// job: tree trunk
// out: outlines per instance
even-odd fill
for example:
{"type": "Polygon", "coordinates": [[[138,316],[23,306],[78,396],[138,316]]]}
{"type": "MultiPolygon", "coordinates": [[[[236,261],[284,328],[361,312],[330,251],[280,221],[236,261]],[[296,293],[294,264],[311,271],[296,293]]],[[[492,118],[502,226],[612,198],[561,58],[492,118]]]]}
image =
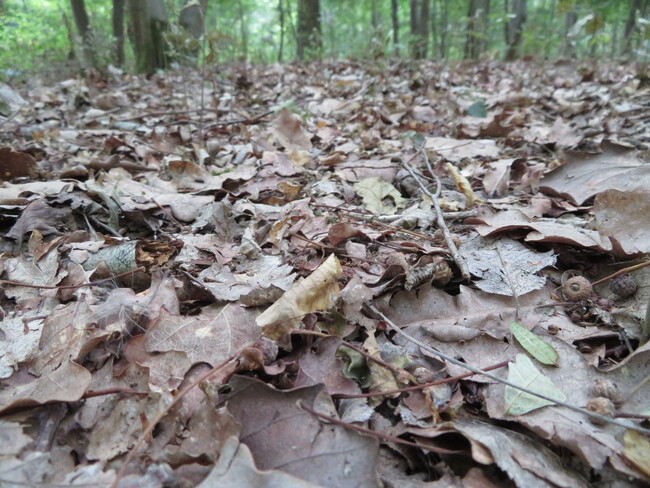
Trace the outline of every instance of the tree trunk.
{"type": "Polygon", "coordinates": [[[447,58],[447,52],[448,48],[447,43],[447,36],[449,31],[448,12],[448,5],[446,0],[442,1],[440,17],[440,41],[439,46],[440,52],[440,56],[443,60],[447,58]]]}
{"type": "Polygon", "coordinates": [[[238,0],[237,4],[238,10],[239,23],[241,39],[242,55],[241,57],[244,62],[248,59],[248,27],[246,22],[246,18],[244,6],[242,0],[238,0]]]}
{"type": "MultiPolygon", "coordinates": [[[[527,19],[527,0],[513,0],[512,9],[511,11],[505,10],[508,15],[508,20],[505,24],[505,33],[507,48],[505,59],[509,61],[516,59],[520,55],[523,30],[524,25],[527,19]]],[[[506,10],[508,5],[506,1],[506,10]]]]}
{"type": "Polygon", "coordinates": [[[312,58],[320,58],[322,51],[322,42],[319,0],[298,0],[298,17],[297,40],[297,59],[302,60],[312,58]]]}
{"type": "Polygon", "coordinates": [[[151,73],[158,69],[164,69],[166,65],[166,57],[163,33],[167,23],[167,17],[163,0],[129,0],[129,6],[133,35],[134,49],[136,57],[136,70],[141,73],[151,73]]]}
{"type": "Polygon", "coordinates": [[[114,52],[115,62],[117,66],[123,66],[125,58],[124,45],[124,0],[113,0],[112,11],[112,29],[114,41],[114,52]]]}
{"type": "Polygon", "coordinates": [[[202,0],[198,2],[195,0],[184,0],[179,16],[179,24],[195,38],[198,39],[204,34],[204,18],[207,7],[207,0],[202,0]]]}
{"type": "Polygon", "coordinates": [[[468,16],[466,39],[464,54],[465,59],[477,59],[485,51],[487,44],[487,39],[488,23],[490,4],[490,0],[470,0],[467,18],[468,16]]]}
{"type": "Polygon", "coordinates": [[[381,25],[381,21],[378,6],[378,0],[370,0],[371,23],[372,27],[375,32],[381,25]]]}
{"type": "Polygon", "coordinates": [[[81,52],[82,50],[81,62],[82,68],[87,69],[94,67],[94,61],[93,38],[89,18],[85,6],[84,0],[70,0],[72,9],[73,16],[79,37],[81,41],[81,52]]]}
{"type": "Polygon", "coordinates": [[[411,39],[411,54],[413,58],[418,59],[426,58],[429,34],[429,0],[410,0],[410,17],[411,39]]]}
{"type": "Polygon", "coordinates": [[[561,49],[561,52],[563,56],[570,58],[574,57],[575,53],[575,44],[574,40],[571,36],[571,30],[577,21],[578,17],[577,12],[572,10],[565,14],[564,37],[564,43],[561,49]]]}
{"type": "Polygon", "coordinates": [[[62,17],[63,23],[66,28],[69,45],[69,49],[67,57],[68,60],[74,60],[76,57],[76,47],[74,27],[73,27],[71,22],[65,11],[62,11],[62,17]]]}
{"type": "Polygon", "coordinates": [[[629,10],[624,29],[622,46],[622,55],[626,57],[631,57],[633,50],[633,44],[634,34],[638,31],[637,18],[644,17],[647,10],[650,5],[650,0],[630,0],[629,10]]]}
{"type": "Polygon", "coordinates": [[[397,58],[399,55],[399,31],[398,8],[398,4],[397,0],[391,0],[391,17],[393,33],[393,40],[394,54],[397,58]]]}
{"type": "Polygon", "coordinates": [[[278,62],[282,63],[283,59],[284,40],[285,30],[285,14],[284,9],[283,0],[278,0],[278,8],[280,28],[280,37],[278,53],[278,62]]]}

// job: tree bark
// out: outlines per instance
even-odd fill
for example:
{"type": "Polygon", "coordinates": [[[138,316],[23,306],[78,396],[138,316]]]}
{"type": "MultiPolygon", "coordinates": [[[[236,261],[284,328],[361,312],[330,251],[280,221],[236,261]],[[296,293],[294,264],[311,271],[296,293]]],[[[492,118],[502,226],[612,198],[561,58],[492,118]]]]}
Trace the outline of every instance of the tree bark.
{"type": "Polygon", "coordinates": [[[284,9],[283,0],[278,0],[278,8],[280,28],[280,39],[279,43],[278,56],[277,60],[281,63],[283,60],[284,41],[285,31],[285,14],[284,9]]]}
{"type": "Polygon", "coordinates": [[[179,16],[179,24],[195,38],[198,39],[204,34],[204,18],[207,7],[207,0],[201,0],[200,2],[196,0],[184,0],[179,16]]]}
{"type": "Polygon", "coordinates": [[[377,31],[381,24],[380,14],[378,8],[378,0],[370,0],[371,20],[371,24],[373,28],[373,31],[377,31]]]}
{"type": "Polygon", "coordinates": [[[398,8],[398,4],[397,0],[391,0],[391,18],[393,33],[393,39],[394,55],[399,57],[399,31],[398,8]]]}
{"type": "Polygon", "coordinates": [[[467,27],[466,40],[464,52],[465,59],[478,59],[485,50],[487,45],[488,20],[489,16],[490,4],[490,0],[470,0],[467,18],[468,18],[467,27]]]}
{"type": "Polygon", "coordinates": [[[566,57],[570,58],[574,57],[575,53],[575,43],[571,36],[571,30],[577,21],[578,17],[577,13],[574,9],[565,14],[564,37],[564,42],[561,51],[562,55],[566,57]]]}
{"type": "MultiPolygon", "coordinates": [[[[512,9],[511,11],[505,10],[509,14],[509,18],[505,25],[505,33],[507,48],[505,59],[509,61],[516,59],[521,53],[521,44],[524,25],[527,19],[527,0],[513,0],[512,9]]],[[[506,9],[508,4],[506,2],[506,9]]]]}
{"type": "Polygon", "coordinates": [[[248,58],[248,27],[246,22],[246,18],[244,6],[242,0],[238,0],[237,4],[240,30],[242,51],[242,57],[245,62],[248,58]]]}
{"type": "Polygon", "coordinates": [[[93,38],[89,18],[85,6],[84,0],[70,0],[72,9],[73,16],[79,37],[81,41],[81,49],[82,53],[81,60],[82,68],[87,69],[94,67],[95,64],[94,59],[93,38]]]}
{"type": "Polygon", "coordinates": [[[297,59],[302,60],[312,58],[320,58],[322,51],[322,39],[320,15],[320,4],[319,0],[298,0],[298,17],[297,40],[297,59]]]}
{"type": "Polygon", "coordinates": [[[112,11],[112,29],[114,41],[114,52],[115,62],[117,66],[123,66],[125,58],[124,45],[124,0],[113,0],[112,11]]]}
{"type": "Polygon", "coordinates": [[[629,0],[630,5],[624,29],[622,47],[622,55],[626,57],[630,57],[633,50],[633,43],[634,35],[639,29],[636,21],[638,17],[644,17],[650,6],[650,0],[629,0]]]}
{"type": "Polygon", "coordinates": [[[440,56],[443,60],[446,58],[448,53],[447,36],[449,31],[448,12],[448,8],[447,1],[442,1],[440,17],[440,40],[439,47],[440,51],[440,56]]]}
{"type": "Polygon", "coordinates": [[[163,0],[129,0],[129,6],[133,35],[134,49],[136,57],[136,70],[141,73],[151,73],[158,69],[164,69],[167,65],[163,33],[167,23],[167,17],[163,0]]]}
{"type": "Polygon", "coordinates": [[[418,59],[426,58],[429,34],[429,19],[430,15],[429,4],[429,0],[410,0],[410,17],[411,39],[411,54],[413,58],[418,59]]]}

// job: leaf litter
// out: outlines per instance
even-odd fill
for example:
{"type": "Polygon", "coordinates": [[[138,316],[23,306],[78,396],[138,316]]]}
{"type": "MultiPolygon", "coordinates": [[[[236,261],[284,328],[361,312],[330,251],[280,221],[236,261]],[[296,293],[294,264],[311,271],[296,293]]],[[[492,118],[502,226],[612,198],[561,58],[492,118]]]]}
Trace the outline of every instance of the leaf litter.
{"type": "Polygon", "coordinates": [[[649,482],[648,447],[650,324],[645,315],[650,298],[648,191],[650,131],[636,109],[650,104],[650,85],[634,65],[540,66],[530,62],[446,66],[425,62],[414,65],[348,62],[261,67],[224,66],[208,85],[197,74],[169,72],[146,79],[119,74],[72,79],[45,88],[36,78],[13,96],[19,112],[1,122],[0,151],[2,224],[0,360],[1,483],[6,485],[181,486],[521,486],[639,486],[649,482]],[[562,288],[571,276],[584,276],[595,286],[585,299],[569,302],[562,288]],[[634,282],[609,286],[625,270],[634,282]]]}

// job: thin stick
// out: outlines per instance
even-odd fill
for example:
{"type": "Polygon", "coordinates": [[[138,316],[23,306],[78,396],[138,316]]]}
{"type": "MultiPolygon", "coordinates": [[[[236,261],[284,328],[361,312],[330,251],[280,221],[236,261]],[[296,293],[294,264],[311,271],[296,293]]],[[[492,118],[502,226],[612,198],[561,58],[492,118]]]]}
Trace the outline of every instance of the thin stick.
{"type": "Polygon", "coordinates": [[[321,419],[344,427],[367,435],[381,439],[385,441],[404,445],[442,454],[458,454],[464,452],[462,451],[451,450],[419,444],[401,439],[397,437],[384,434],[349,423],[343,421],[338,419],[321,414],[301,403],[300,402],[300,407],[307,412],[321,419]]]}
{"type": "MultiPolygon", "coordinates": [[[[333,394],[332,397],[339,399],[362,398],[390,395],[396,393],[400,393],[425,389],[426,388],[456,381],[473,376],[477,373],[470,372],[460,375],[454,376],[431,382],[402,388],[400,389],[381,392],[374,392],[358,394],[333,394]]],[[[507,365],[510,361],[503,361],[503,362],[483,368],[484,371],[489,371],[501,368],[507,365]]]]}
{"type": "Polygon", "coordinates": [[[640,269],[647,266],[650,266],[650,260],[638,264],[624,268],[612,274],[594,282],[592,282],[592,286],[595,286],[605,282],[617,276],[640,269]]]}
{"type": "Polygon", "coordinates": [[[6,280],[0,280],[0,286],[10,286],[30,288],[45,289],[54,290],[73,289],[97,286],[101,283],[119,278],[138,272],[144,272],[145,268],[141,266],[135,269],[91,282],[74,285],[48,286],[49,285],[36,285],[17,282],[6,280]]]}
{"type": "Polygon", "coordinates": [[[411,336],[402,330],[382,313],[374,305],[366,305],[370,310],[379,317],[393,330],[411,342],[419,346],[423,349],[453,364],[461,367],[478,374],[481,374],[488,378],[505,385],[534,396],[541,398],[545,400],[596,419],[602,422],[613,424],[642,433],[646,435],[650,435],[650,429],[646,429],[638,426],[630,422],[613,419],[570,404],[512,383],[488,372],[465,363],[434,349],[426,344],[411,336]]]}
{"type": "Polygon", "coordinates": [[[145,441],[152,433],[156,426],[170,411],[187,393],[202,382],[206,380],[220,369],[237,359],[243,348],[236,353],[220,363],[191,383],[178,393],[166,407],[151,421],[147,427],[139,437],[136,442],[130,450],[117,474],[115,479],[111,485],[111,488],[116,488],[124,475],[126,469],[137,453],[139,449],[145,441]]]}
{"type": "MultiPolygon", "coordinates": [[[[415,180],[418,184],[423,192],[432,200],[436,216],[437,224],[443,235],[448,248],[452,257],[459,269],[464,280],[470,280],[471,276],[468,266],[464,258],[460,255],[449,230],[445,222],[438,200],[441,190],[441,183],[438,177],[432,173],[432,176],[436,183],[436,193],[432,194],[427,188],[420,177],[414,171],[411,166],[406,160],[402,159],[401,163],[415,180]]],[[[424,158],[428,163],[428,159],[424,158]]]]}

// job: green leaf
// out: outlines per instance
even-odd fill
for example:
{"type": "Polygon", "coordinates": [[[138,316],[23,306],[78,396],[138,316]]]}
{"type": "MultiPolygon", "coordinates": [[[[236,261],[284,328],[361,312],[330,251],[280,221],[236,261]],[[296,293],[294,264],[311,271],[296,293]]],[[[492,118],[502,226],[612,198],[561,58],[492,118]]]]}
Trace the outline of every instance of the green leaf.
{"type": "Polygon", "coordinates": [[[527,352],[538,361],[543,364],[553,366],[557,366],[558,354],[556,350],[549,344],[544,341],[517,322],[512,322],[510,325],[510,329],[514,337],[527,352]]]}
{"type": "Polygon", "coordinates": [[[467,114],[470,116],[480,118],[487,118],[487,109],[486,105],[484,101],[477,101],[470,106],[467,110],[467,114]]]}
{"type": "MultiPolygon", "coordinates": [[[[518,354],[514,363],[509,364],[508,380],[514,384],[555,399],[559,401],[564,401],[566,397],[563,392],[556,387],[548,377],[538,371],[529,357],[524,354],[518,354]]],[[[504,401],[505,413],[509,415],[521,415],[542,407],[555,404],[551,402],[509,386],[505,386],[504,401]]]]}
{"type": "Polygon", "coordinates": [[[348,359],[343,369],[343,375],[347,378],[355,380],[363,387],[369,386],[370,382],[370,372],[364,356],[358,352],[342,344],[337,351],[336,356],[348,359]]]}

